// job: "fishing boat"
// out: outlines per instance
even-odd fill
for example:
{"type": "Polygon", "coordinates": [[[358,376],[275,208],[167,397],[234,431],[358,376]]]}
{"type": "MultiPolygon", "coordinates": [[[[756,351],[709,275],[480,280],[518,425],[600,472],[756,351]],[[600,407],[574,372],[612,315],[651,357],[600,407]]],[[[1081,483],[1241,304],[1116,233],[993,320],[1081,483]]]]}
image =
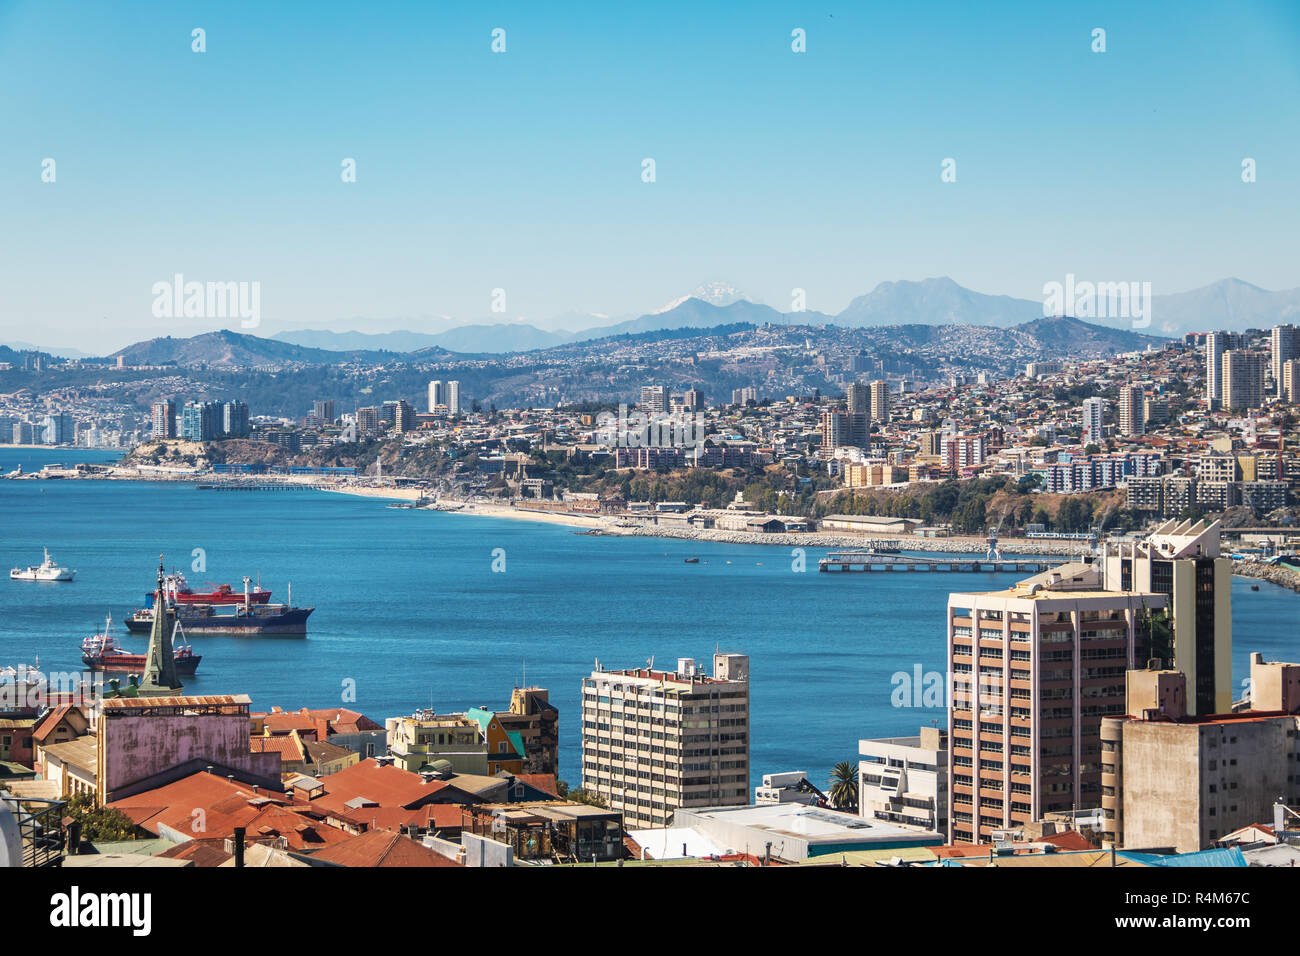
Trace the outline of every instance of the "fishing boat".
{"type": "MultiPolygon", "coordinates": [[[[87,637],[81,644],[83,662],[92,671],[108,673],[125,673],[142,674],[147,664],[147,654],[132,654],[125,650],[111,633],[111,615],[106,618],[104,632],[87,637]]],[[[178,676],[193,676],[203,655],[195,654],[184,637],[180,622],[176,622],[172,637],[173,655],[178,676]],[[177,643],[178,636],[183,643],[177,643]]]]}
{"type": "Polygon", "coordinates": [[[73,582],[76,573],[74,569],[62,567],[52,558],[46,548],[44,552],[44,560],[40,566],[30,566],[25,569],[13,568],[10,573],[11,579],[44,582],[73,582]]]}

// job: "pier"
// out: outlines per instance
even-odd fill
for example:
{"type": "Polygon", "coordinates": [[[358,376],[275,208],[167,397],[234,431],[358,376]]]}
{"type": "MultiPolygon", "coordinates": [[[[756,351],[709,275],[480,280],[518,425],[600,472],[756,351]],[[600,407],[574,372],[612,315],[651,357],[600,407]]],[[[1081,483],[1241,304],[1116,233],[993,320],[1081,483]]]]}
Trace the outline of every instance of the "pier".
{"type": "Polygon", "coordinates": [[[819,560],[819,572],[913,572],[940,573],[958,572],[975,573],[1005,572],[1012,573],[1035,573],[1047,570],[1060,562],[1047,559],[1010,559],[975,556],[963,557],[925,557],[856,550],[831,552],[828,556],[819,560]]]}
{"type": "Polygon", "coordinates": [[[318,483],[276,482],[214,482],[212,483],[201,483],[197,485],[198,490],[226,491],[293,491],[326,489],[332,486],[318,483]]]}

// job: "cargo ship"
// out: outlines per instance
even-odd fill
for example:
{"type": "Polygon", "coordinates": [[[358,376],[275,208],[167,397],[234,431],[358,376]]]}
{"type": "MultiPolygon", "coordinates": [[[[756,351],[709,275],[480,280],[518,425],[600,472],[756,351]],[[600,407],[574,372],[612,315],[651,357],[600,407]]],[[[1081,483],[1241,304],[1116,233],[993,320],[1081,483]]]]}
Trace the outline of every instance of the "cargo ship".
{"type": "MultiPolygon", "coordinates": [[[[81,643],[82,659],[86,666],[93,672],[142,674],[146,670],[147,654],[134,654],[122,649],[116,638],[111,635],[111,615],[107,618],[103,633],[90,635],[81,643]]],[[[176,637],[184,634],[178,621],[172,637],[174,660],[177,674],[181,676],[194,676],[202,655],[195,654],[187,642],[177,646],[176,637]]]]}
{"type": "MultiPolygon", "coordinates": [[[[173,607],[178,621],[189,636],[216,635],[256,636],[262,635],[305,636],[307,620],[315,607],[293,607],[289,604],[254,604],[251,599],[251,580],[245,576],[244,601],[238,604],[178,604],[173,607]]],[[[155,611],[152,605],[128,615],[124,623],[131,633],[148,633],[152,627],[155,611]]]]}
{"type": "MultiPolygon", "coordinates": [[[[169,599],[173,605],[190,604],[239,604],[245,602],[245,593],[235,592],[230,584],[208,584],[210,591],[193,591],[182,573],[175,570],[164,578],[164,586],[169,599]]],[[[248,591],[248,599],[255,604],[264,604],[268,603],[272,593],[270,589],[263,589],[259,582],[248,591]]],[[[153,592],[145,592],[145,606],[151,606],[154,598],[153,592]]]]}

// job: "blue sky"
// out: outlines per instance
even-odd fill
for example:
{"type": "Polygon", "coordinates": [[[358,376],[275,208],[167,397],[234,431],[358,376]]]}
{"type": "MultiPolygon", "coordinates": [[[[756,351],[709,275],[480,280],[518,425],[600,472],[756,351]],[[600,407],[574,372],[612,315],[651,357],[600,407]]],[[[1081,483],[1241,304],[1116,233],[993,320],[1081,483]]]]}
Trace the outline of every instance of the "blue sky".
{"type": "Polygon", "coordinates": [[[1150,281],[1157,296],[1235,276],[1271,289],[1300,286],[1300,126],[1300,3],[1264,3],[590,4],[0,2],[0,337],[107,350],[153,334],[189,335],[226,322],[153,317],[151,286],[180,272],[190,281],[260,281],[264,332],[284,327],[438,330],[448,321],[548,321],[570,310],[618,315],[648,312],[706,280],[721,279],[781,309],[800,286],[810,308],[834,313],[881,281],[947,275],[978,291],[1040,299],[1044,282],[1078,277],[1150,281]],[[1257,160],[1258,182],[1241,183],[1242,158],[1257,160]],[[506,54],[490,52],[493,28],[506,29],[506,54]],[[356,159],[357,183],[340,181],[342,159],[356,159]],[[506,289],[506,314],[489,311],[494,288],[506,289]],[[192,28],[206,30],[207,53],[191,52],[192,28]],[[940,163],[955,158],[957,182],[940,182],[940,163]],[[791,52],[792,29],[806,30],[807,53],[791,52]],[[1106,53],[1091,52],[1091,31],[1106,29],[1106,53]],[[42,159],[56,160],[56,182],[41,182],[42,159]],[[644,157],[656,160],[656,182],[641,182],[644,157]]]}

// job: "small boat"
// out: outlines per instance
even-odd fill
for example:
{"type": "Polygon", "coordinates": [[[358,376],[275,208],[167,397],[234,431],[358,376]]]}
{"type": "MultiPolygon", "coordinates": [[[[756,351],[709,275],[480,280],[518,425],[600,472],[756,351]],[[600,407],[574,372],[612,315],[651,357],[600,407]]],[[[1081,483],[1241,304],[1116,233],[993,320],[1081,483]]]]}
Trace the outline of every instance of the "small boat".
{"type": "Polygon", "coordinates": [[[76,573],[74,569],[62,567],[49,555],[48,549],[44,549],[44,562],[38,566],[30,566],[25,569],[13,568],[10,573],[10,579],[44,582],[73,582],[76,573]]]}
{"type": "Polygon", "coordinates": [[[1259,585],[1255,584],[1251,584],[1251,590],[1254,591],[1259,591],[1260,589],[1259,585]]]}
{"type": "Polygon", "coordinates": [[[700,558],[696,557],[689,557],[684,559],[684,563],[693,564],[699,563],[700,558]]]}
{"type": "MultiPolygon", "coordinates": [[[[139,674],[143,672],[147,663],[146,654],[133,654],[123,649],[111,632],[111,614],[106,620],[105,628],[102,634],[94,634],[84,640],[81,645],[83,662],[92,671],[108,673],[126,673],[139,674]]],[[[184,640],[180,622],[176,622],[172,637],[175,666],[179,676],[194,676],[202,655],[195,654],[187,642],[177,645],[177,636],[184,640]]]]}

